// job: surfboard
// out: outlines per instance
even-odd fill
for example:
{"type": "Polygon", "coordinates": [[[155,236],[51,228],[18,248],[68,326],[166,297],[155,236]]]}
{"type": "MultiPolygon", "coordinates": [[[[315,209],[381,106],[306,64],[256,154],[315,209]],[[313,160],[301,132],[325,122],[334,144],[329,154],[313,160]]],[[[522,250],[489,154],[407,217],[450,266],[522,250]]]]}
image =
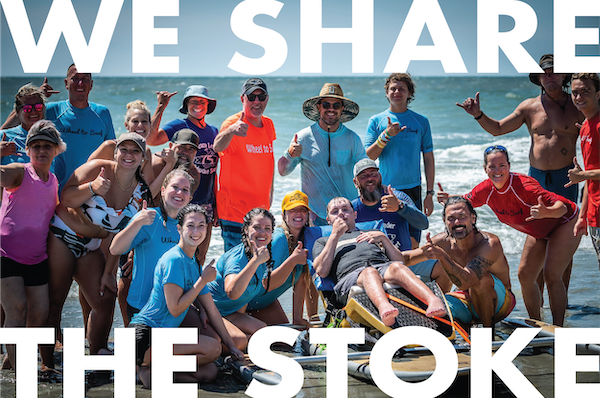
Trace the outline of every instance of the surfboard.
{"type": "Polygon", "coordinates": [[[278,373],[260,368],[246,358],[243,360],[236,360],[229,356],[225,358],[225,364],[232,370],[234,375],[244,382],[249,383],[254,379],[268,385],[276,385],[281,381],[281,377],[278,373]]]}

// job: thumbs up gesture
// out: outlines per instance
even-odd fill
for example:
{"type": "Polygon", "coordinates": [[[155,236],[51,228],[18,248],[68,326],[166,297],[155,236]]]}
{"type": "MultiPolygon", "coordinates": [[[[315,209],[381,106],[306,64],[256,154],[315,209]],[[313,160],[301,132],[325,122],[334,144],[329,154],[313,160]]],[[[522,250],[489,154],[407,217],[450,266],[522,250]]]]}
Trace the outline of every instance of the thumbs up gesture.
{"type": "Polygon", "coordinates": [[[245,137],[247,135],[248,125],[247,123],[243,121],[245,114],[246,113],[242,112],[239,119],[232,125],[233,129],[233,134],[237,136],[245,137]]]}
{"type": "Polygon", "coordinates": [[[548,207],[546,207],[542,200],[542,196],[539,196],[537,200],[538,204],[537,205],[533,205],[530,209],[530,216],[524,221],[531,221],[535,219],[539,219],[546,218],[548,213],[548,207]]]}
{"type": "Polygon", "coordinates": [[[101,167],[100,173],[98,175],[91,183],[91,187],[94,193],[101,196],[105,195],[109,191],[111,184],[111,180],[105,177],[105,168],[101,167]]]}
{"type": "Polygon", "coordinates": [[[302,151],[302,145],[298,143],[298,138],[297,134],[295,134],[293,140],[288,149],[288,152],[291,157],[298,157],[301,155],[302,151]]]}
{"type": "Polygon", "coordinates": [[[143,202],[141,210],[140,209],[139,214],[137,217],[138,222],[140,222],[142,226],[143,225],[150,225],[153,223],[156,216],[156,210],[147,208],[147,201],[143,199],[143,202]]]}
{"type": "Polygon", "coordinates": [[[250,241],[253,253],[253,257],[257,260],[258,264],[260,264],[264,263],[270,259],[270,254],[267,246],[265,245],[266,246],[257,247],[256,242],[252,240],[250,241]]]}
{"type": "Polygon", "coordinates": [[[303,248],[303,242],[299,241],[296,247],[292,253],[291,256],[295,259],[295,263],[298,264],[306,264],[307,260],[308,252],[308,250],[303,248]]]}
{"type": "Polygon", "coordinates": [[[16,143],[12,141],[7,141],[7,137],[6,132],[3,132],[2,138],[0,142],[0,155],[1,157],[13,155],[17,153],[16,148],[17,150],[16,143]]]}
{"type": "Polygon", "coordinates": [[[449,194],[443,190],[441,183],[438,182],[437,184],[439,189],[437,193],[437,202],[443,205],[445,204],[449,197],[449,194]]]}
{"type": "Polygon", "coordinates": [[[578,162],[576,157],[573,158],[574,168],[569,170],[568,172],[569,182],[563,186],[565,187],[565,188],[578,183],[585,180],[584,172],[578,162]]]}
{"type": "Polygon", "coordinates": [[[383,195],[381,199],[381,205],[379,209],[377,209],[381,212],[396,212],[402,208],[404,204],[398,200],[398,199],[393,193],[391,185],[388,185],[387,190],[387,194],[383,195]]]}

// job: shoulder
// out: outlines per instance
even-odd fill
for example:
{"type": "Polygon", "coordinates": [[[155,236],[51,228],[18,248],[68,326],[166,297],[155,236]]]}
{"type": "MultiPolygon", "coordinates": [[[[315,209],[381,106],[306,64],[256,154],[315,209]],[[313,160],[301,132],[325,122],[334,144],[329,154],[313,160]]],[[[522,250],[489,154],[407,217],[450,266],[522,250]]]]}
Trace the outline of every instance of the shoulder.
{"type": "Polygon", "coordinates": [[[102,115],[106,115],[110,116],[110,112],[108,108],[105,106],[104,105],[91,102],[89,102],[89,108],[95,112],[102,115]]]}
{"type": "Polygon", "coordinates": [[[537,108],[542,105],[541,96],[542,95],[538,95],[538,96],[530,98],[528,98],[524,100],[516,107],[515,111],[519,111],[528,112],[537,108]]]}
{"type": "Polygon", "coordinates": [[[226,118],[221,125],[220,131],[222,131],[230,126],[237,121],[238,121],[241,115],[241,111],[237,113],[226,118]]]}

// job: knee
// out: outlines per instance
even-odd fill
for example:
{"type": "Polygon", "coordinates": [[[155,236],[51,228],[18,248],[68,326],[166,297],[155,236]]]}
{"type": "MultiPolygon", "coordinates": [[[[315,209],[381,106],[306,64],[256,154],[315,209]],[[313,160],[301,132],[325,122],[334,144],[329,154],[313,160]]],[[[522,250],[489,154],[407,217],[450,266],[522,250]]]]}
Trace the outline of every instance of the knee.
{"type": "Polygon", "coordinates": [[[246,335],[243,333],[238,333],[240,334],[231,335],[231,337],[235,345],[240,351],[244,351],[247,347],[248,343],[248,339],[246,335]]]}
{"type": "Polygon", "coordinates": [[[539,273],[530,271],[530,270],[524,267],[520,267],[518,270],[518,278],[521,284],[526,283],[534,283],[537,279],[539,273]]]}
{"type": "Polygon", "coordinates": [[[213,339],[211,339],[206,346],[207,346],[206,351],[207,349],[206,354],[208,358],[209,358],[211,362],[215,360],[221,355],[222,351],[222,347],[220,343],[213,339]]]}
{"type": "Polygon", "coordinates": [[[495,285],[492,276],[488,273],[483,276],[477,283],[470,287],[470,291],[476,294],[481,293],[488,295],[494,292],[494,287],[495,285]]]}

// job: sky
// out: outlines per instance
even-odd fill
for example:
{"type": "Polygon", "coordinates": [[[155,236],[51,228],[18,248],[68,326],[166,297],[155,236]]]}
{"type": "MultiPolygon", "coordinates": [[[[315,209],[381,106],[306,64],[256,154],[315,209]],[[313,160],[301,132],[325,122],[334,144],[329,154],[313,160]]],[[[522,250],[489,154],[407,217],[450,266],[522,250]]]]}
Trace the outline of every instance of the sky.
{"type": "MultiPolygon", "coordinates": [[[[105,55],[98,64],[100,76],[144,75],[134,71],[135,57],[142,66],[156,69],[159,63],[142,57],[134,49],[145,49],[140,53],[160,57],[178,57],[177,67],[147,75],[218,76],[268,75],[273,76],[314,76],[387,75],[386,66],[393,52],[401,59],[406,53],[399,37],[416,37],[421,48],[438,44],[438,48],[452,48],[447,43],[456,43],[455,59],[463,62],[464,68],[460,75],[485,75],[478,68],[478,41],[485,43],[478,33],[478,10],[478,0],[232,0],[104,0],[105,4],[122,2],[114,32],[100,30],[99,36],[110,40],[105,55]],[[369,12],[361,12],[356,23],[373,27],[365,32],[367,51],[356,50],[351,43],[327,43],[327,39],[335,36],[331,28],[353,28],[353,1],[366,7],[369,12]],[[170,30],[176,44],[152,45],[151,32],[140,27],[140,21],[153,21],[141,15],[158,7],[178,9],[175,16],[164,16],[158,9],[153,28],[170,30]],[[410,29],[409,22],[430,18],[434,13],[415,12],[420,1],[429,10],[440,9],[443,23],[435,23],[436,27],[447,26],[448,30],[442,37],[449,42],[434,43],[429,27],[410,29]],[[302,18],[313,19],[318,9],[322,10],[322,30],[302,29],[302,18]],[[322,60],[319,71],[306,71],[301,64],[313,59],[319,48],[322,60]],[[230,67],[230,62],[236,53],[249,58],[237,68],[230,67]],[[267,9],[279,9],[275,17],[259,11],[253,19],[250,13],[267,9]],[[357,71],[358,60],[366,61],[367,71],[357,71]],[[309,55],[300,48],[303,40],[313,52],[309,55]],[[310,31],[324,42],[322,46],[311,39],[310,31]],[[240,23],[232,23],[232,15],[236,15],[240,23]],[[254,70],[252,65],[258,65],[263,56],[262,66],[254,70]],[[406,19],[414,7],[414,18],[406,19]],[[283,47],[274,46],[275,42],[284,43],[283,47]]],[[[0,75],[5,76],[21,76],[25,74],[22,57],[17,53],[14,37],[27,37],[23,31],[14,35],[7,22],[6,9],[12,3],[24,3],[29,23],[18,23],[19,28],[32,33],[37,44],[53,2],[48,0],[1,0],[2,10],[0,14],[0,75]]],[[[520,2],[523,15],[533,10],[538,21],[530,25],[531,37],[521,45],[536,63],[542,54],[553,52],[553,19],[556,0],[479,0],[480,3],[515,5],[520,2]]],[[[77,15],[76,22],[67,16],[51,21],[54,28],[80,26],[86,41],[90,40],[102,0],[54,0],[72,5],[77,15]]],[[[49,66],[36,74],[62,77],[73,58],[62,34],[56,46],[44,46],[45,55],[38,49],[29,50],[35,57],[28,63],[43,64],[39,59],[48,59],[49,66]]],[[[420,60],[413,56],[406,69],[415,76],[440,76],[448,73],[440,60],[420,60]]],[[[518,71],[502,50],[498,50],[497,76],[518,75],[518,71]]],[[[500,32],[510,32],[517,25],[511,16],[498,16],[500,32]]],[[[600,46],[596,45],[579,46],[577,54],[600,55],[600,46]]],[[[593,28],[600,28],[600,11],[596,17],[588,17],[578,20],[593,28]]],[[[103,51],[93,51],[92,56],[97,57],[103,51]]]]}

